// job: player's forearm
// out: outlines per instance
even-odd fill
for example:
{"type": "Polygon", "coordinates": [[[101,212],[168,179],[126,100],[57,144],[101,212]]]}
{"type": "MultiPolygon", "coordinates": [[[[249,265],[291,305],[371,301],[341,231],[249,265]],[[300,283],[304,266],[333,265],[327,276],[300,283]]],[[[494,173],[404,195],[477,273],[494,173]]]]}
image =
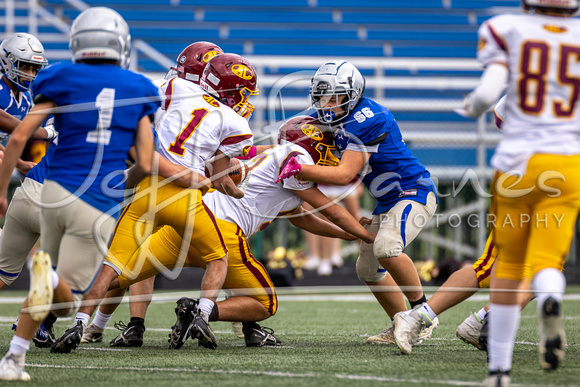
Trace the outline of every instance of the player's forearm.
{"type": "Polygon", "coordinates": [[[305,214],[298,217],[289,218],[289,220],[293,225],[306,231],[320,236],[338,238],[346,240],[352,240],[357,238],[334,224],[317,217],[312,214],[305,214]]]}
{"type": "Polygon", "coordinates": [[[333,223],[342,229],[368,243],[373,243],[375,235],[369,232],[341,206],[335,204],[327,208],[321,210],[322,214],[328,218],[333,223]]]}
{"type": "Polygon", "coordinates": [[[21,121],[3,110],[0,109],[0,130],[1,130],[6,133],[12,133],[16,127],[20,124],[21,121]]]}
{"type": "Polygon", "coordinates": [[[499,64],[491,64],[485,70],[481,77],[480,83],[471,95],[471,106],[469,109],[470,116],[477,117],[489,109],[492,105],[496,103],[505,89],[508,76],[508,71],[505,65],[499,64]]]}
{"type": "Polygon", "coordinates": [[[323,184],[340,185],[345,185],[352,181],[356,175],[356,172],[353,173],[340,166],[330,166],[308,165],[301,165],[301,171],[297,176],[305,180],[323,184]]]}
{"type": "Polygon", "coordinates": [[[201,189],[204,193],[211,188],[211,181],[207,178],[186,167],[173,163],[157,153],[154,153],[158,161],[159,171],[159,175],[165,178],[173,179],[175,183],[186,188],[190,188],[201,189]]]}

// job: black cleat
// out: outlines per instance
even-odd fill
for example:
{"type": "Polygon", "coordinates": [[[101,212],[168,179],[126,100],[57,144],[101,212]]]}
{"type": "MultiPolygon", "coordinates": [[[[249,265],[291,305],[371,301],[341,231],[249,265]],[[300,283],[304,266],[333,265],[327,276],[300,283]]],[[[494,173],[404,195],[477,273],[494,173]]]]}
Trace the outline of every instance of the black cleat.
{"type": "Polygon", "coordinates": [[[79,319],[76,324],[65,331],[63,335],[51,346],[51,353],[69,353],[73,350],[77,348],[81,341],[83,334],[84,325],[79,319]]]}
{"type": "Polygon", "coordinates": [[[563,328],[561,306],[559,302],[552,297],[548,297],[544,302],[541,308],[539,322],[540,339],[539,352],[539,358],[542,368],[546,370],[554,370],[559,366],[564,357],[566,348],[566,337],[563,328]]]}
{"type": "Polygon", "coordinates": [[[170,349],[177,349],[181,348],[189,336],[192,323],[194,319],[194,310],[197,308],[198,300],[184,297],[177,301],[177,305],[175,309],[175,313],[177,317],[176,323],[172,326],[172,330],[169,336],[169,345],[170,349]]]}
{"type": "Polygon", "coordinates": [[[110,341],[110,347],[141,347],[143,344],[143,335],[145,331],[145,326],[141,323],[130,323],[126,325],[121,321],[114,324],[115,328],[123,332],[110,341]]]}
{"type": "Polygon", "coordinates": [[[211,328],[204,318],[201,312],[196,309],[196,310],[193,314],[194,317],[189,329],[191,337],[199,339],[199,345],[209,349],[215,350],[218,346],[217,341],[213,332],[211,328]]]}
{"type": "Polygon", "coordinates": [[[279,346],[282,344],[280,339],[274,336],[274,332],[271,328],[263,327],[254,322],[255,323],[244,323],[243,328],[246,346],[251,347],[274,346],[279,346]]]}

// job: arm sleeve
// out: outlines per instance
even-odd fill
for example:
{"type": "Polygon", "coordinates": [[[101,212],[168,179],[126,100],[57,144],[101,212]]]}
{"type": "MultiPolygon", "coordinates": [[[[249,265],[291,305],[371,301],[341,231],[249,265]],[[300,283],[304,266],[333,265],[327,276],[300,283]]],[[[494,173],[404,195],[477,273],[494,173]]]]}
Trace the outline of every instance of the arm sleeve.
{"type": "Polygon", "coordinates": [[[253,146],[253,135],[249,126],[249,125],[245,119],[240,119],[234,123],[220,140],[220,145],[218,149],[230,158],[242,155],[244,148],[253,146]]]}

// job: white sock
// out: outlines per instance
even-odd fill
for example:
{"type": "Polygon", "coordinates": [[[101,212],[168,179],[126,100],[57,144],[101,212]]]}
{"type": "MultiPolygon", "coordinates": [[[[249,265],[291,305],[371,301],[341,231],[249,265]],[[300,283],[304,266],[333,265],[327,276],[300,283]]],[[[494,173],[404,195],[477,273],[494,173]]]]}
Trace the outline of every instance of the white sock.
{"type": "Polygon", "coordinates": [[[98,309],[96,314],[92,322],[95,326],[101,329],[105,329],[106,326],[108,322],[111,318],[113,314],[105,314],[100,311],[100,309],[98,309]]]}
{"type": "Polygon", "coordinates": [[[198,309],[204,313],[209,317],[215,303],[211,300],[206,298],[201,298],[198,305],[198,309]]]}
{"type": "Polygon", "coordinates": [[[88,314],[80,312],[77,312],[73,323],[72,326],[76,326],[77,321],[81,320],[85,327],[88,326],[89,321],[90,317],[88,314]]]}
{"type": "Polygon", "coordinates": [[[11,352],[16,355],[25,355],[30,348],[30,341],[15,335],[14,335],[10,343],[9,350],[9,352],[11,352]]]}
{"type": "Polygon", "coordinates": [[[437,316],[435,313],[428,304],[426,302],[422,304],[418,311],[419,314],[422,315],[426,316],[429,320],[429,321],[433,322],[433,321],[437,316]]]}
{"type": "Polygon", "coordinates": [[[561,303],[563,298],[563,294],[565,290],[566,282],[565,278],[562,272],[553,268],[547,268],[536,273],[532,280],[532,288],[536,296],[538,310],[542,307],[546,299],[551,296],[561,303]]]}
{"type": "Polygon", "coordinates": [[[490,307],[489,323],[488,350],[488,368],[490,372],[495,371],[500,371],[504,372],[511,371],[514,343],[518,329],[521,311],[518,304],[512,305],[494,304],[492,303],[490,307]]]}
{"type": "Polygon", "coordinates": [[[484,320],[486,315],[487,315],[487,311],[483,308],[481,308],[476,314],[477,319],[481,322],[484,320]]]}
{"type": "Polygon", "coordinates": [[[56,289],[59,283],[59,277],[55,270],[53,268],[52,270],[52,284],[53,290],[56,289]]]}

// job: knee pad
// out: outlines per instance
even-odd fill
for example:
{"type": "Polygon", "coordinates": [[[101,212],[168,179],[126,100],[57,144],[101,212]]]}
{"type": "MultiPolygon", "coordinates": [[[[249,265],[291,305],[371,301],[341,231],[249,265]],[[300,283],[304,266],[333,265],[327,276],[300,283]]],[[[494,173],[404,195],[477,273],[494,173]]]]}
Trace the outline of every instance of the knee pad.
{"type": "Polygon", "coordinates": [[[373,257],[369,260],[368,255],[366,259],[363,255],[359,255],[356,264],[356,270],[358,278],[362,281],[367,282],[377,282],[382,280],[386,275],[386,271],[379,264],[377,260],[373,257]]]}
{"type": "Polygon", "coordinates": [[[375,241],[373,245],[373,252],[376,259],[388,258],[392,257],[396,257],[402,254],[404,246],[401,236],[397,233],[387,228],[386,232],[379,232],[376,237],[375,241]]]}

